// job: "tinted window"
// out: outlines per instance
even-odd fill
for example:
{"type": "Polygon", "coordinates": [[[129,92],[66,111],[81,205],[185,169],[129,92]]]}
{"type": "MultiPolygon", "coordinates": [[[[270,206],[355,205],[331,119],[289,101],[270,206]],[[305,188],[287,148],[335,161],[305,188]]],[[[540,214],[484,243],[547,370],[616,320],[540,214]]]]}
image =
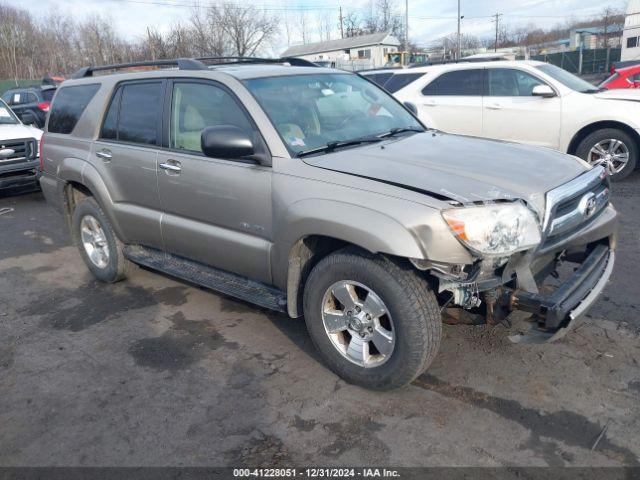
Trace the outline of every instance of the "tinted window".
{"type": "Polygon", "coordinates": [[[413,73],[411,74],[395,74],[384,84],[384,88],[391,93],[394,93],[403,88],[424,75],[423,73],[413,73]]]}
{"type": "Polygon", "coordinates": [[[48,131],[54,133],[68,134],[72,132],[85,109],[100,87],[98,84],[64,87],[60,89],[51,109],[48,126],[48,131]]]}
{"type": "Polygon", "coordinates": [[[55,93],[56,90],[54,89],[45,89],[47,90],[42,90],[42,97],[44,101],[46,101],[51,102],[55,93]]]}
{"type": "Polygon", "coordinates": [[[233,125],[244,129],[248,132],[252,132],[252,125],[240,107],[229,93],[223,89],[210,84],[198,83],[176,83],[173,90],[170,129],[170,148],[201,152],[201,131],[208,126],[227,125],[233,125]]]}
{"type": "Polygon", "coordinates": [[[368,74],[364,75],[364,76],[380,86],[384,86],[385,82],[394,75],[390,72],[388,73],[380,73],[368,74]]]}
{"type": "Polygon", "coordinates": [[[29,92],[26,97],[26,103],[36,103],[38,100],[38,98],[36,94],[29,92]]]}
{"type": "Polygon", "coordinates": [[[487,69],[487,95],[492,96],[532,96],[533,87],[545,84],[535,77],[527,73],[513,69],[487,69]]]}
{"type": "Polygon", "coordinates": [[[117,131],[118,117],[120,106],[120,101],[122,89],[120,86],[113,97],[104,120],[100,136],[104,139],[117,140],[117,131]]]}
{"type": "Polygon", "coordinates": [[[422,90],[423,95],[439,95],[462,96],[481,96],[483,88],[483,69],[474,69],[472,70],[459,70],[446,73],[440,76],[422,90]]]}
{"type": "Polygon", "coordinates": [[[117,134],[118,141],[155,145],[157,141],[162,99],[162,82],[144,83],[127,84],[122,87],[117,134]]]}

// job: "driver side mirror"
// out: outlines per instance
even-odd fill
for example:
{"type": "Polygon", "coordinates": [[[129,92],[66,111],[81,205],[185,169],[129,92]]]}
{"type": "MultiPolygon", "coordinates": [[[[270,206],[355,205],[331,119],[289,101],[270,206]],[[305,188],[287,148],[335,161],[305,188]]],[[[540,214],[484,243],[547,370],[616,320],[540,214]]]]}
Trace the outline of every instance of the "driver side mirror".
{"type": "Polygon", "coordinates": [[[418,115],[418,111],[416,105],[412,103],[407,101],[408,102],[404,102],[404,106],[416,116],[418,115]]]}
{"type": "Polygon", "coordinates": [[[533,88],[532,92],[532,96],[535,96],[545,98],[549,98],[557,96],[555,92],[550,86],[546,85],[537,85],[533,88]]]}
{"type": "Polygon", "coordinates": [[[204,154],[209,157],[228,159],[240,159],[245,158],[255,153],[252,137],[246,131],[238,127],[231,125],[221,125],[217,126],[206,127],[201,134],[201,147],[204,154]]]}
{"type": "Polygon", "coordinates": [[[36,125],[36,119],[32,112],[24,112],[21,116],[21,120],[23,124],[28,125],[36,125]]]}

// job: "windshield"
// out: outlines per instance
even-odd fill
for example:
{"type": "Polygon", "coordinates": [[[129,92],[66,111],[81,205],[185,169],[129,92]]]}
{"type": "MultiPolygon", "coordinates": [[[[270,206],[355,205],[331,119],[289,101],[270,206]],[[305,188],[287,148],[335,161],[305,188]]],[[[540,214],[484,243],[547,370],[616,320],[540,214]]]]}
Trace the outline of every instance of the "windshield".
{"type": "Polygon", "coordinates": [[[245,80],[245,84],[261,105],[290,151],[295,155],[332,144],[365,139],[371,140],[380,135],[401,129],[424,130],[422,126],[407,110],[388,94],[370,82],[356,75],[335,73],[331,74],[301,75],[260,78],[245,80]]]}
{"type": "Polygon", "coordinates": [[[536,68],[550,76],[572,90],[584,93],[594,93],[599,91],[600,89],[563,69],[551,64],[544,64],[546,65],[537,66],[536,68]]]}
{"type": "Polygon", "coordinates": [[[0,125],[9,125],[20,124],[16,116],[6,104],[3,100],[0,100],[0,125]]]}

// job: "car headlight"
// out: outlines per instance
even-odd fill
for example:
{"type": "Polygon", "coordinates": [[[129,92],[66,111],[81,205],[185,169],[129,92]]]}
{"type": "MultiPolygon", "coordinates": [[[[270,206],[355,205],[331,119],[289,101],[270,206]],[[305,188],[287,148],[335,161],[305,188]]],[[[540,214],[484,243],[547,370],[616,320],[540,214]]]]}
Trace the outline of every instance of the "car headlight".
{"type": "Polygon", "coordinates": [[[484,255],[502,255],[528,249],[539,244],[541,240],[540,228],[534,213],[520,201],[515,202],[447,209],[442,212],[443,218],[460,241],[474,252],[484,255]]]}

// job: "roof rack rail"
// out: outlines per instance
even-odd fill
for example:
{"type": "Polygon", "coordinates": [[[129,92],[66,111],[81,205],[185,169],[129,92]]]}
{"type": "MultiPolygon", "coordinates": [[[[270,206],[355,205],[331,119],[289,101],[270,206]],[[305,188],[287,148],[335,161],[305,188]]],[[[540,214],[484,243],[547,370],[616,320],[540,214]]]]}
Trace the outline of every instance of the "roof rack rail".
{"type": "Polygon", "coordinates": [[[198,60],[189,58],[179,58],[181,59],[160,60],[144,61],[115,64],[100,66],[89,66],[83,67],[76,71],[71,77],[75,79],[89,77],[93,76],[94,72],[98,71],[115,70],[139,67],[168,66],[175,66],[181,70],[203,70],[207,69],[207,66],[198,60]]]}
{"type": "Polygon", "coordinates": [[[271,64],[288,63],[292,66],[319,67],[318,65],[310,61],[303,59],[294,57],[272,58],[250,57],[228,56],[209,56],[205,57],[199,57],[194,59],[203,62],[212,61],[216,61],[215,65],[222,65],[250,63],[258,63],[271,64]]]}

